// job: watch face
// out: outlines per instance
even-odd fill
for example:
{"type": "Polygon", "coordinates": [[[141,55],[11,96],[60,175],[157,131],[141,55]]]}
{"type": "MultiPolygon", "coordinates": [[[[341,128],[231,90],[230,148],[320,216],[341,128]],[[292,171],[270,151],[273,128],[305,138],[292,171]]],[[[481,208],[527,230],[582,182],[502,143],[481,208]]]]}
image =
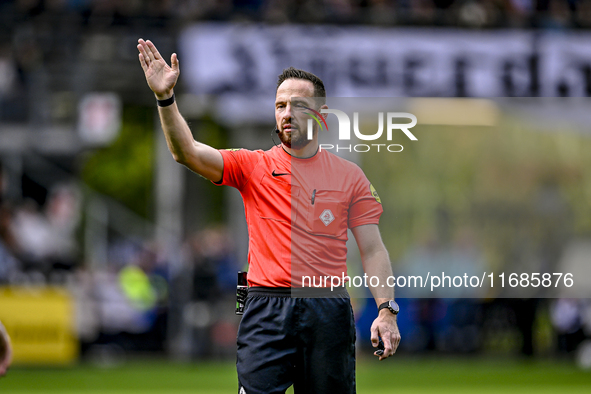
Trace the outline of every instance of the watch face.
{"type": "Polygon", "coordinates": [[[399,310],[399,306],[398,305],[395,301],[391,300],[389,303],[388,307],[392,313],[397,314],[398,314],[399,310]]]}

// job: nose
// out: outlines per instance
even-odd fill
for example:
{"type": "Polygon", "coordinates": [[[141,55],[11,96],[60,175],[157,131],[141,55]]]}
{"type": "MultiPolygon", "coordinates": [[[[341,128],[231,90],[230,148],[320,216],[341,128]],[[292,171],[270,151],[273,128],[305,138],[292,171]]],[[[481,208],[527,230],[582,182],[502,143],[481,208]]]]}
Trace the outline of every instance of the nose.
{"type": "Polygon", "coordinates": [[[291,104],[289,103],[287,103],[285,111],[283,115],[284,120],[289,121],[291,121],[292,115],[292,111],[291,104]]]}

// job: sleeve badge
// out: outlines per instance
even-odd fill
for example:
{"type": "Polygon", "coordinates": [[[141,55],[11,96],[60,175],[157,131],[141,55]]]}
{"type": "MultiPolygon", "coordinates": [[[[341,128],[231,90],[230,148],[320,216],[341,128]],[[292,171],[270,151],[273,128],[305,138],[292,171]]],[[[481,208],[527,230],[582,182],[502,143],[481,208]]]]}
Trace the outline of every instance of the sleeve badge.
{"type": "Polygon", "coordinates": [[[376,190],[373,186],[374,185],[370,184],[370,191],[372,195],[375,199],[377,202],[381,204],[381,200],[376,190]]]}

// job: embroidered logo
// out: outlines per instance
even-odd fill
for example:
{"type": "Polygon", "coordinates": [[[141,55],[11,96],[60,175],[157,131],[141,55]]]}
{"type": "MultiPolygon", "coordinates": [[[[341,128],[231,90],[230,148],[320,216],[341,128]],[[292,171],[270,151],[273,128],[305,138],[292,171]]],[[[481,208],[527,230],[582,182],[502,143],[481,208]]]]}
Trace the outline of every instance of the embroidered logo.
{"type": "Polygon", "coordinates": [[[275,170],[273,170],[272,175],[274,177],[282,176],[291,175],[290,173],[276,173],[275,170]]]}
{"type": "Polygon", "coordinates": [[[335,218],[333,214],[330,209],[325,209],[322,213],[319,218],[323,222],[325,226],[327,226],[332,222],[333,222],[335,218]]]}

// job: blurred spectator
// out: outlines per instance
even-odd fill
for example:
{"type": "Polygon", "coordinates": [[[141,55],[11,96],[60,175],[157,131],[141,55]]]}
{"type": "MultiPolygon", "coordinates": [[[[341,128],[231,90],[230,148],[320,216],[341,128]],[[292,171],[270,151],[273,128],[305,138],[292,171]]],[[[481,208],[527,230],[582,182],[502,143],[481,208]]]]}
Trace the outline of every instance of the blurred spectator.
{"type": "Polygon", "coordinates": [[[577,4],[577,0],[537,0],[536,5],[536,13],[534,23],[534,27],[549,28],[551,29],[572,27],[575,16],[577,4]]]}
{"type": "Polygon", "coordinates": [[[551,304],[550,313],[552,323],[556,331],[558,343],[558,351],[565,353],[569,353],[575,351],[582,342],[587,338],[591,337],[591,305],[587,300],[562,298],[556,300],[551,304]]]}
{"type": "Polygon", "coordinates": [[[14,256],[14,251],[16,248],[16,242],[12,233],[11,225],[12,213],[8,205],[0,203],[0,284],[8,283],[10,279],[20,267],[18,260],[14,256]]]}
{"type": "Polygon", "coordinates": [[[129,249],[121,248],[119,250],[134,250],[134,254],[127,254],[128,259],[121,267],[93,272],[94,282],[92,288],[99,312],[99,334],[97,338],[93,338],[92,342],[84,344],[84,350],[89,353],[90,357],[96,357],[96,352],[106,346],[110,348],[115,347],[120,353],[143,351],[159,352],[164,350],[167,331],[167,315],[168,285],[165,272],[166,262],[160,261],[153,245],[147,243],[139,247],[129,249]]]}
{"type": "Polygon", "coordinates": [[[52,265],[52,269],[58,269],[69,270],[77,264],[78,252],[75,236],[75,232],[79,224],[81,207],[80,194],[76,188],[70,185],[61,185],[53,189],[48,200],[46,210],[46,214],[49,225],[51,229],[52,247],[49,255],[52,265]]]}
{"type": "Polygon", "coordinates": [[[232,0],[205,0],[197,2],[190,0],[178,0],[173,8],[173,12],[176,18],[183,20],[192,20],[196,21],[203,20],[227,20],[231,14],[233,7],[232,0]]]}
{"type": "MultiPolygon", "coordinates": [[[[405,344],[404,348],[413,351],[437,350],[449,352],[473,352],[480,349],[482,337],[483,308],[478,298],[482,296],[478,287],[451,287],[432,291],[428,288],[414,288],[411,296],[434,297],[438,298],[421,298],[408,300],[408,307],[410,311],[405,344]]],[[[445,273],[448,277],[480,275],[488,269],[482,252],[478,246],[472,228],[462,227],[457,230],[457,236],[450,240],[451,229],[447,210],[441,207],[437,212],[438,222],[436,231],[426,236],[424,242],[411,248],[399,266],[395,268],[396,273],[407,277],[415,275],[424,277],[427,273],[445,273]]],[[[399,296],[411,289],[401,288],[397,290],[399,296]]]]}
{"type": "Polygon", "coordinates": [[[395,1],[389,0],[368,0],[366,4],[367,10],[365,11],[365,15],[361,21],[369,24],[382,25],[386,26],[395,24],[398,18],[395,1]]]}
{"type": "Polygon", "coordinates": [[[19,84],[19,76],[17,63],[13,57],[9,45],[0,45],[0,120],[15,121],[24,121],[26,118],[26,105],[23,100],[19,99],[23,97],[19,84]]]}
{"type": "Polygon", "coordinates": [[[233,245],[225,228],[223,227],[212,227],[204,230],[190,237],[189,243],[191,256],[190,258],[193,263],[193,300],[206,300],[213,301],[223,294],[232,294],[235,292],[236,280],[236,274],[240,267],[236,261],[233,254],[233,245]]]}
{"type": "MultiPolygon", "coordinates": [[[[70,270],[77,264],[78,252],[75,236],[75,232],[79,223],[81,204],[77,190],[70,186],[59,186],[52,191],[43,212],[35,200],[27,199],[17,207],[14,214],[14,219],[10,224],[10,233],[14,235],[13,250],[18,259],[22,261],[24,270],[37,272],[43,274],[45,278],[49,280],[54,270],[70,270]]],[[[3,219],[6,224],[7,219],[3,219]]],[[[4,230],[7,235],[8,230],[4,230]]]]}
{"type": "Polygon", "coordinates": [[[1,162],[0,163],[0,285],[7,283],[20,267],[18,260],[14,256],[17,249],[17,243],[12,230],[12,218],[13,212],[10,204],[5,200],[4,195],[7,188],[6,176],[1,162]]]}
{"type": "Polygon", "coordinates": [[[214,301],[217,297],[219,292],[217,282],[215,260],[205,257],[203,250],[205,247],[203,240],[202,234],[197,234],[192,236],[188,242],[190,250],[190,254],[189,259],[191,263],[192,279],[192,300],[214,301]]]}
{"type": "Polygon", "coordinates": [[[10,96],[15,86],[16,80],[16,69],[14,65],[14,62],[8,48],[5,45],[0,48],[0,99],[10,96]]]}
{"type": "Polygon", "coordinates": [[[534,339],[534,326],[538,309],[540,304],[539,299],[531,298],[527,298],[523,299],[508,299],[507,302],[508,307],[514,311],[516,326],[521,336],[521,353],[523,356],[530,357],[534,355],[535,346],[534,339]]]}
{"type": "MultiPolygon", "coordinates": [[[[195,21],[208,20],[217,21],[248,20],[275,23],[354,23],[384,25],[400,24],[406,25],[464,26],[473,28],[492,27],[526,27],[533,26],[547,28],[589,26],[589,2],[574,0],[322,0],[318,1],[300,0],[241,0],[203,1],[181,0],[131,0],[123,2],[111,0],[17,0],[0,2],[6,12],[27,20],[47,15],[71,18],[73,12],[80,15],[88,26],[97,27],[104,26],[165,25],[174,26],[168,22],[176,20],[195,21]]],[[[36,58],[29,45],[26,51],[28,59],[36,58]]]]}
{"type": "Polygon", "coordinates": [[[235,296],[237,275],[237,271],[242,268],[235,258],[233,243],[226,228],[222,226],[213,226],[189,236],[185,244],[185,264],[183,269],[176,275],[171,296],[177,303],[183,303],[182,321],[189,329],[187,336],[187,341],[190,348],[190,356],[195,358],[219,356],[223,357],[235,354],[235,343],[233,339],[236,335],[237,325],[233,309],[227,307],[235,296]],[[190,299],[182,297],[188,294],[190,299]]]}
{"type": "Polygon", "coordinates": [[[23,263],[23,267],[25,271],[34,271],[42,273],[45,275],[49,274],[50,269],[48,259],[51,252],[52,244],[52,237],[50,225],[47,219],[42,213],[37,203],[31,199],[27,199],[22,205],[18,206],[15,212],[12,228],[18,247],[18,255],[23,263]]]}

